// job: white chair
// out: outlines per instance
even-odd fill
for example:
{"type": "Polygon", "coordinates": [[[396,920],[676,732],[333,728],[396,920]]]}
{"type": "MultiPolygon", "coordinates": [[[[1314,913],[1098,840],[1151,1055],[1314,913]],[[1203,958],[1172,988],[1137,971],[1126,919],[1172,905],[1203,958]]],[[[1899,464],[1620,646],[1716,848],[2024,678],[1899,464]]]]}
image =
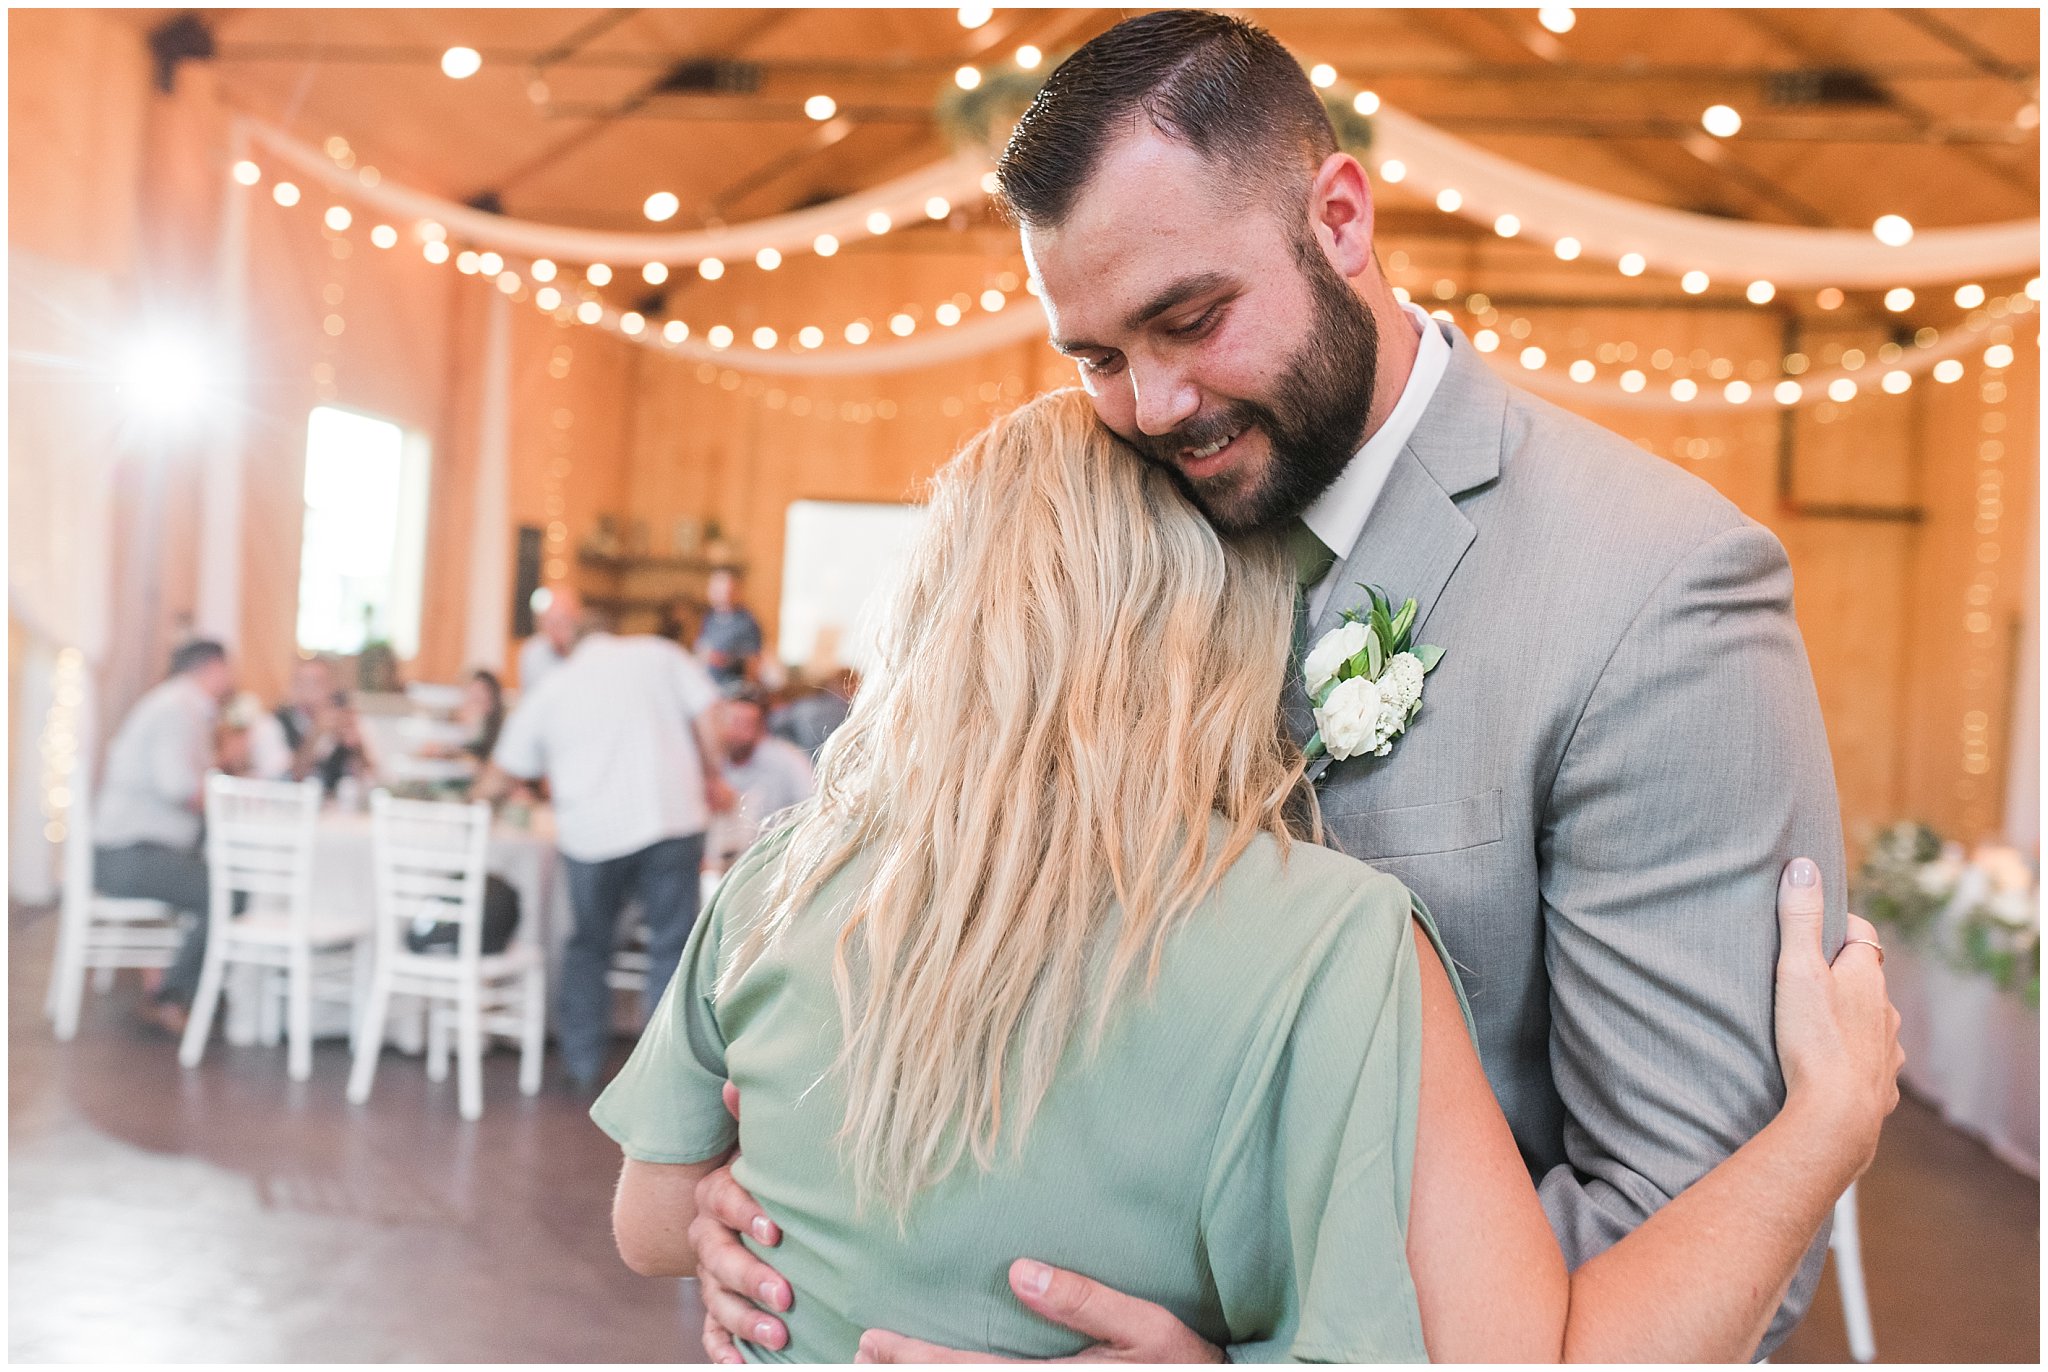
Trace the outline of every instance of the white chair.
{"type": "MultiPolygon", "coordinates": [[[[158,900],[117,898],[98,894],[94,889],[94,853],[92,831],[91,758],[82,751],[77,762],[64,856],[59,932],[45,1007],[60,1041],[72,1041],[78,1028],[88,973],[93,974],[94,988],[103,993],[112,988],[117,968],[162,969],[171,966],[184,935],[174,908],[158,900]]],[[[79,727],[81,736],[89,735],[90,722],[79,727]]]]}
{"type": "Polygon", "coordinates": [[[367,1007],[359,1027],[348,1098],[359,1105],[368,1099],[383,1039],[385,1018],[394,993],[424,997],[429,1005],[428,1076],[433,1081],[446,1079],[449,1029],[456,1034],[459,1110],[464,1119],[476,1120],[482,1113],[481,1064],[484,1031],[517,1036],[521,1044],[520,1091],[531,1096],[540,1090],[545,1024],[545,974],[539,947],[529,939],[517,938],[501,954],[482,953],[483,909],[491,809],[481,802],[466,805],[400,800],[381,790],[372,794],[372,841],[376,896],[375,961],[367,1007]],[[418,921],[456,925],[455,949],[411,952],[404,933],[418,921]]]}
{"type": "Polygon", "coordinates": [[[1837,1282],[1844,1314],[1848,1343],[1852,1358],[1858,1363],[1870,1363],[1876,1359],[1874,1332],[1863,1267],[1855,1183],[1836,1202],[1829,1250],[1835,1260],[1837,1282]]]}
{"type": "Polygon", "coordinates": [[[318,779],[295,783],[233,778],[215,772],[207,778],[206,799],[210,911],[207,950],[179,1057],[187,1069],[201,1062],[230,965],[261,968],[264,1003],[271,1001],[281,980],[287,1003],[288,1074],[293,1081],[309,1079],[312,1065],[312,1009],[315,999],[353,1004],[361,978],[360,950],[368,922],[352,915],[322,916],[313,911],[313,850],[322,788],[318,779]]]}

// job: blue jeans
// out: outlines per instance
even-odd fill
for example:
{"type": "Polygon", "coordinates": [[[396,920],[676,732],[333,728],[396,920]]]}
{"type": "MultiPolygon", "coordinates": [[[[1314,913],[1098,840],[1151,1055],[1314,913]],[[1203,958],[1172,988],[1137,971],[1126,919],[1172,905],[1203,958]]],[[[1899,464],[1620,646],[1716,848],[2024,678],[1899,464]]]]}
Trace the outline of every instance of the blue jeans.
{"type": "Polygon", "coordinates": [[[189,1007],[194,997],[203,964],[209,917],[209,867],[202,853],[195,850],[177,850],[150,842],[114,848],[96,848],[94,855],[94,888],[103,895],[120,898],[160,900],[191,917],[191,922],[154,998],[159,1002],[189,1007]]]}
{"type": "Polygon", "coordinates": [[[631,896],[638,894],[647,928],[649,963],[643,999],[643,1020],[651,1014],[675,971],[698,912],[704,834],[663,840],[637,852],[600,862],[584,862],[563,855],[575,923],[565,951],[558,1003],[558,1035],[568,1073],[581,1084],[594,1081],[602,1069],[611,1034],[611,992],[605,981],[614,949],[618,916],[631,896]]]}

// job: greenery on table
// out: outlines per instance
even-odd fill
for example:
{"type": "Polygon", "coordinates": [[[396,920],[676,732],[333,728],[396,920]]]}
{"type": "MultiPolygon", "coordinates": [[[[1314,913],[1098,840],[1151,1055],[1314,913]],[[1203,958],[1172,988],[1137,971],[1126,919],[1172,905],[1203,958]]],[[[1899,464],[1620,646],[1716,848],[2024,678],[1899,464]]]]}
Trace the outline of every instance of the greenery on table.
{"type": "Polygon", "coordinates": [[[1874,839],[1852,886],[1853,907],[1907,944],[1922,947],[1958,970],[1984,975],[2032,1008],[2039,1008],[2040,936],[2038,873],[2014,848],[1982,844],[1971,854],[1922,823],[1901,821],[1880,832],[1874,839]]]}

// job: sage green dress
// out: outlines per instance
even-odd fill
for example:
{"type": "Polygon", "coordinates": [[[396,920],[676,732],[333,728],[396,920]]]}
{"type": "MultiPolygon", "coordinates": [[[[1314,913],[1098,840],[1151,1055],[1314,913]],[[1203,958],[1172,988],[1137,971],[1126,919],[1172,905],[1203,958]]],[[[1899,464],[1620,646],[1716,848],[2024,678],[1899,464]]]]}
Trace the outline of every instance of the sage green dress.
{"type": "Polygon", "coordinates": [[[903,1230],[885,1205],[857,1209],[837,1143],[846,1099],[831,1066],[842,1040],[830,973],[839,904],[855,869],[844,870],[725,999],[712,997],[718,967],[760,911],[781,836],[761,842],[732,873],[694,929],[673,982],[627,1065],[593,1106],[592,1118],[636,1160],[675,1164],[703,1161],[741,1144],[735,1175],[784,1231],[774,1250],[747,1242],[793,1285],[785,1349],[740,1345],[753,1360],[851,1362],[862,1330],[875,1326],[949,1346],[1035,1359],[1073,1355],[1086,1341],[1021,1306],[1006,1283],[1009,1263],[1025,1255],[1081,1272],[1160,1305],[1238,1360],[1426,1361],[1404,1244],[1418,1107],[1421,1017],[1411,909],[1436,938],[1427,916],[1399,881],[1328,849],[1259,837],[1170,939],[1154,991],[1129,993],[1095,1053],[1078,1033],[1018,1155],[1006,1146],[989,1174],[969,1160],[915,1200],[903,1230]],[[735,1125],[720,1101],[728,1077],[741,1090],[744,1123],[735,1125]]]}

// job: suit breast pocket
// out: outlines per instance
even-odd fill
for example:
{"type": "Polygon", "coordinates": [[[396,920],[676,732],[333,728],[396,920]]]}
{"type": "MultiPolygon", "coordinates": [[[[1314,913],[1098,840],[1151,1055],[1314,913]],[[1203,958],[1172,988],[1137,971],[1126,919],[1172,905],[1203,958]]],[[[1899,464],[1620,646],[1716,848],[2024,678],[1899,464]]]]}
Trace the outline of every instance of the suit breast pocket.
{"type": "Polygon", "coordinates": [[[1364,862],[1458,851],[1500,841],[1503,836],[1502,793],[1498,788],[1458,800],[1394,808],[1343,810],[1341,800],[1333,800],[1324,808],[1325,821],[1345,853],[1364,862]]]}

